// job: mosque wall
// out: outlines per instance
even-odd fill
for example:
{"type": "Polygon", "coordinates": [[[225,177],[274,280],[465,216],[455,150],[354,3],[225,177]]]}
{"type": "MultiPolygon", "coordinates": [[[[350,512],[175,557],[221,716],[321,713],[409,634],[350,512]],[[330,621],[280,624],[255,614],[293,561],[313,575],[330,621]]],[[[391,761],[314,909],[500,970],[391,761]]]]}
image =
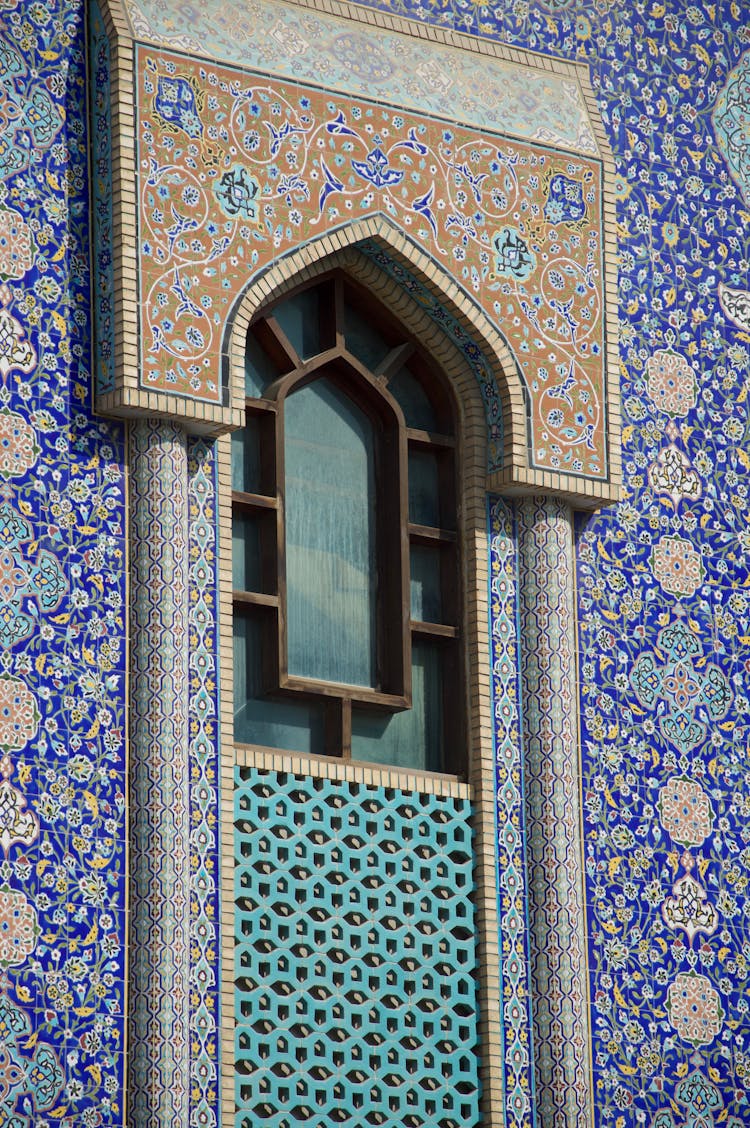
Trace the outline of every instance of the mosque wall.
{"type": "MultiPolygon", "coordinates": [[[[576,519],[579,703],[588,968],[589,1047],[585,1047],[597,1126],[667,1128],[746,1122],[750,1039],[745,985],[748,973],[748,768],[750,641],[747,415],[750,315],[747,281],[750,222],[750,32],[740,3],[705,4],[502,0],[493,7],[453,0],[438,5],[395,2],[379,10],[587,65],[616,163],[623,488],[621,501],[576,519]]],[[[0,1104],[12,1128],[120,1124],[124,1117],[128,834],[127,713],[128,571],[125,425],[92,413],[92,371],[109,374],[109,358],[92,354],[92,304],[106,318],[106,295],[92,293],[91,197],[106,225],[108,197],[95,161],[88,172],[84,11],[75,0],[44,4],[7,0],[0,10],[0,561],[0,691],[6,701],[0,717],[0,1104]]],[[[215,521],[218,472],[210,439],[191,439],[181,448],[187,490],[181,498],[190,685],[183,707],[189,738],[191,851],[185,859],[191,890],[186,933],[192,971],[184,1015],[192,1069],[183,1094],[190,1123],[212,1124],[218,1116],[217,730],[215,521]]],[[[489,531],[495,574],[535,573],[531,543],[518,560],[519,531],[533,512],[530,503],[492,502],[489,531]]],[[[538,566],[552,575],[560,522],[553,505],[539,514],[538,566]]],[[[552,1124],[520,1070],[516,1123],[552,1124]]],[[[507,675],[499,605],[492,634],[496,685],[507,675]]],[[[521,633],[530,637],[549,608],[521,599],[521,633]]],[[[136,456],[172,459],[139,425],[136,456]]],[[[532,859],[546,823],[531,806],[526,831],[532,859]]],[[[531,1038],[542,1048],[550,1036],[537,1015],[531,1038]]],[[[375,66],[378,60],[361,57],[358,82],[375,66]]],[[[497,720],[498,764],[508,745],[497,720]]],[[[93,58],[89,90],[95,100],[98,79],[93,58]]],[[[132,482],[132,490],[149,493],[147,479],[132,482]]],[[[526,671],[527,711],[534,687],[526,671]]]]}

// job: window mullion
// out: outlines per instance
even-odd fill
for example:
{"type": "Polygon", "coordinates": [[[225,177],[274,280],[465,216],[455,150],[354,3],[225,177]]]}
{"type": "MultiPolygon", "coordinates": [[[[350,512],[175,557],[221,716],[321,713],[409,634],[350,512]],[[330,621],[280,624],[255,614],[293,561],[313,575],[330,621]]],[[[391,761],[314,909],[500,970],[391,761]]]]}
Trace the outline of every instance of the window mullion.
{"type": "Polygon", "coordinates": [[[334,330],[334,334],[335,346],[339,352],[344,351],[346,346],[345,341],[345,319],[344,308],[345,300],[343,283],[340,276],[336,276],[334,280],[333,306],[334,330]]]}
{"type": "Polygon", "coordinates": [[[387,385],[392,375],[402,367],[415,352],[415,346],[410,341],[397,346],[389,352],[373,374],[375,378],[387,385]]]}
{"type": "MultiPolygon", "coordinates": [[[[267,316],[260,324],[266,329],[261,342],[266,350],[275,361],[280,352],[283,356],[283,362],[279,364],[280,372],[301,368],[302,360],[279,323],[273,316],[267,316]]],[[[261,330],[259,325],[256,335],[260,339],[261,330]]]]}

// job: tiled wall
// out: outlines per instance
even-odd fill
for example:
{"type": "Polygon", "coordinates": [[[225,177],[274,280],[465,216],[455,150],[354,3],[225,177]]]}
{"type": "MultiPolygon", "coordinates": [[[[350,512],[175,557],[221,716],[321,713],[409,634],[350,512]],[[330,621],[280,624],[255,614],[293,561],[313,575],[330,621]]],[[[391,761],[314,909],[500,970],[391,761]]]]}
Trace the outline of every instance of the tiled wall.
{"type": "MultiPolygon", "coordinates": [[[[750,302],[747,288],[750,173],[742,116],[749,114],[747,5],[564,0],[404,5],[397,1],[386,9],[589,63],[618,163],[625,497],[619,505],[579,525],[580,660],[593,1070],[597,1126],[659,1128],[747,1121],[746,1082],[750,1051],[745,985],[748,971],[747,747],[750,713],[744,682],[750,668],[746,451],[750,302]]],[[[112,1124],[122,1121],[124,746],[124,502],[121,431],[88,413],[90,364],[82,10],[79,2],[6,0],[0,11],[0,510],[0,689],[8,698],[0,733],[0,922],[0,1039],[8,1083],[0,1104],[12,1128],[112,1124]]]]}
{"type": "Polygon", "coordinates": [[[125,895],[125,503],[122,428],[90,414],[90,350],[87,149],[82,5],[78,2],[9,0],[0,11],[0,708],[0,1120],[7,1128],[89,1128],[122,1122],[125,895]]]}
{"type": "Polygon", "coordinates": [[[747,290],[750,191],[747,116],[750,111],[747,4],[600,2],[402,4],[397,1],[382,8],[588,63],[617,160],[625,494],[621,504],[581,523],[578,530],[581,700],[595,1104],[597,1125],[680,1128],[703,1116],[706,1124],[749,1121],[746,1084],[750,1055],[746,992],[748,968],[748,742],[750,707],[745,687],[750,665],[747,505],[747,404],[750,295],[747,290]]]}

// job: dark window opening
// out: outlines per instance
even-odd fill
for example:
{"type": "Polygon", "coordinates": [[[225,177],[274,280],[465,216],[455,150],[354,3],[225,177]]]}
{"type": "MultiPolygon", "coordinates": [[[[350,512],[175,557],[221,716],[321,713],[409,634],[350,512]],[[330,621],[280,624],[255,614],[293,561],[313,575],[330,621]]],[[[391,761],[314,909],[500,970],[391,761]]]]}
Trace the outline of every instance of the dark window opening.
{"type": "Polygon", "coordinates": [[[455,406],[445,379],[415,339],[369,293],[338,272],[297,290],[260,313],[248,330],[246,357],[246,426],[232,436],[233,579],[235,740],[242,743],[429,771],[465,773],[464,711],[455,406]]]}

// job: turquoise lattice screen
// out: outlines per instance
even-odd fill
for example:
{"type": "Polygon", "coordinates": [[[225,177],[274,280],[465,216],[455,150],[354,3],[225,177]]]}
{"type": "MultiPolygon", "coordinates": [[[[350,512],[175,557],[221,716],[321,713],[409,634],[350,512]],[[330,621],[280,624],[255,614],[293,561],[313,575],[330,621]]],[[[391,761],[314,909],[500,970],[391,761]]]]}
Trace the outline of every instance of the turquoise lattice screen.
{"type": "Polygon", "coordinates": [[[239,767],[235,775],[235,1084],[237,1128],[349,1125],[395,1128],[473,1128],[479,1121],[476,955],[473,892],[471,810],[469,801],[423,793],[239,767]]]}

